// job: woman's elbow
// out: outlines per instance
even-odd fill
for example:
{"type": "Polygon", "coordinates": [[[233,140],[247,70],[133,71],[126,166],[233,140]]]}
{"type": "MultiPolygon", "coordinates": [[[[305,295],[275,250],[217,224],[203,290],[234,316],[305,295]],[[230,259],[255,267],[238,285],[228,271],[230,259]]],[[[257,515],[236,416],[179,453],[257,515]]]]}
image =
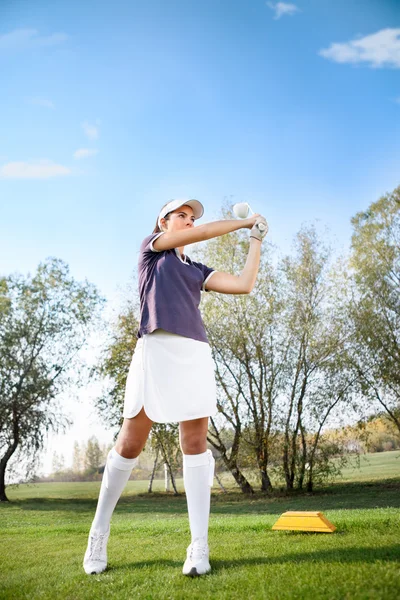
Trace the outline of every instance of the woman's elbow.
{"type": "Polygon", "coordinates": [[[251,293],[254,287],[254,284],[247,284],[243,286],[242,285],[241,291],[238,293],[245,295],[247,295],[251,293]]]}

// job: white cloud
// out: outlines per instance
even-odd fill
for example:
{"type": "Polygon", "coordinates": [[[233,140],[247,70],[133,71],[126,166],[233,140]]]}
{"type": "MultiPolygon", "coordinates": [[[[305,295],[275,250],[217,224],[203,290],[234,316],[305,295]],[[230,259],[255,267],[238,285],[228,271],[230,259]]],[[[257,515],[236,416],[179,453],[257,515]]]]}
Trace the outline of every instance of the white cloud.
{"type": "Polygon", "coordinates": [[[95,149],[82,148],[75,151],[74,155],[73,155],[75,159],[80,159],[85,158],[96,155],[98,151],[99,150],[95,149]]]}
{"type": "Polygon", "coordinates": [[[279,19],[283,16],[287,15],[288,16],[292,16],[296,13],[301,11],[295,4],[282,2],[275,2],[277,3],[270,2],[266,2],[266,4],[269,8],[275,12],[274,19],[279,19]]]}
{"type": "Polygon", "coordinates": [[[371,67],[376,68],[385,67],[400,68],[400,28],[394,29],[387,28],[370,35],[344,43],[333,43],[328,49],[323,49],[318,53],[323,57],[339,63],[366,63],[371,67]]]}
{"type": "Polygon", "coordinates": [[[49,160],[44,159],[42,160],[24,162],[10,162],[5,164],[0,167],[0,179],[48,179],[54,177],[70,175],[72,171],[67,167],[56,164],[49,160]]]}
{"type": "Polygon", "coordinates": [[[55,108],[54,103],[50,100],[46,98],[40,97],[33,97],[28,99],[28,101],[32,104],[46,108],[54,110],[55,108]]]}
{"type": "Polygon", "coordinates": [[[86,136],[90,139],[93,140],[98,139],[99,135],[99,129],[98,124],[94,125],[89,123],[85,121],[86,122],[82,123],[82,127],[86,136]]]}
{"type": "Polygon", "coordinates": [[[55,33],[48,36],[41,36],[36,29],[16,29],[6,34],[0,35],[0,50],[8,50],[10,51],[31,49],[54,46],[67,40],[68,36],[64,33],[55,33]]]}

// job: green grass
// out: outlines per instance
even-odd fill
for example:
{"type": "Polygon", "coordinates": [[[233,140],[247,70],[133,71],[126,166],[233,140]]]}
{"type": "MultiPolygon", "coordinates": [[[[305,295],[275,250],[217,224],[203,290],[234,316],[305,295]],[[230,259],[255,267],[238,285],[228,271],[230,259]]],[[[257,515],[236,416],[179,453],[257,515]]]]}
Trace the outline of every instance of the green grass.
{"type": "Polygon", "coordinates": [[[157,493],[150,497],[145,493],[147,482],[130,482],[115,512],[109,546],[109,570],[98,576],[85,576],[81,564],[99,487],[98,483],[41,484],[34,486],[21,486],[9,490],[10,504],[0,504],[0,599],[14,599],[148,599],[265,599],[395,599],[400,598],[400,475],[400,452],[369,455],[361,471],[348,471],[343,480],[311,495],[294,495],[269,498],[258,495],[249,499],[234,491],[224,496],[214,488],[210,522],[211,574],[196,580],[182,577],[181,570],[189,535],[185,498],[157,493]],[[284,510],[321,510],[338,527],[335,534],[273,532],[270,527],[284,510]]]}
{"type": "Polygon", "coordinates": [[[354,468],[348,467],[344,469],[342,475],[344,481],[365,481],[400,476],[400,451],[393,451],[389,452],[385,452],[363,455],[360,457],[359,464],[359,469],[355,460],[354,462],[354,468]]]}

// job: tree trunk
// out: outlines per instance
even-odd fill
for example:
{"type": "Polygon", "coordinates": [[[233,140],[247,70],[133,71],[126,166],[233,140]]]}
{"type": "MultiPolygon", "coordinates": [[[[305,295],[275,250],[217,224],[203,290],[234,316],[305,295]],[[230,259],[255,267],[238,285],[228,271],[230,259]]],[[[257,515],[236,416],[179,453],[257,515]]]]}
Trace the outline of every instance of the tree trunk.
{"type": "Polygon", "coordinates": [[[3,461],[5,460],[1,460],[0,463],[0,502],[8,502],[9,500],[6,494],[5,489],[5,476],[6,462],[3,461]]]}
{"type": "Polygon", "coordinates": [[[306,471],[307,451],[307,447],[305,431],[304,427],[301,421],[300,422],[301,442],[302,446],[302,450],[300,466],[299,470],[298,479],[297,489],[302,490],[303,488],[304,480],[306,471]]]}
{"type": "Polygon", "coordinates": [[[5,475],[7,464],[9,460],[14,453],[18,445],[18,441],[14,439],[13,445],[9,446],[6,452],[0,462],[0,502],[8,502],[9,500],[6,494],[5,487],[5,475]]]}
{"type": "Polygon", "coordinates": [[[152,472],[150,478],[148,489],[148,493],[152,493],[153,490],[152,490],[155,474],[157,468],[158,462],[159,453],[159,449],[157,449],[156,455],[153,466],[152,472]]]}
{"type": "Polygon", "coordinates": [[[262,468],[261,470],[260,468],[261,480],[261,491],[265,492],[269,492],[272,491],[273,487],[270,478],[266,469],[267,468],[262,468]]]}
{"type": "Polygon", "coordinates": [[[159,437],[160,443],[160,448],[163,460],[167,466],[168,470],[171,480],[172,486],[174,490],[174,494],[178,496],[178,493],[172,468],[170,458],[163,443],[161,439],[159,437]]]}
{"type": "Polygon", "coordinates": [[[262,441],[257,449],[257,462],[261,479],[261,491],[266,492],[270,492],[273,488],[271,480],[268,473],[269,454],[268,450],[268,437],[264,437],[262,441]]]}
{"type": "Polygon", "coordinates": [[[381,395],[377,392],[376,388],[374,388],[376,397],[382,406],[383,406],[387,413],[390,419],[398,429],[400,434],[400,419],[397,415],[395,410],[391,410],[386,403],[382,400],[381,395]]]}
{"type": "Polygon", "coordinates": [[[312,468],[311,466],[308,476],[307,484],[306,486],[307,492],[312,492],[313,490],[313,477],[312,468]]]}
{"type": "Polygon", "coordinates": [[[285,478],[286,485],[286,489],[290,489],[290,484],[291,486],[290,480],[289,459],[289,455],[288,442],[286,439],[287,436],[285,431],[285,440],[283,450],[282,462],[285,478]]]}
{"type": "MultiPolygon", "coordinates": [[[[230,460],[223,451],[221,457],[225,465],[231,473],[243,493],[248,494],[253,494],[254,491],[251,485],[244,476],[239,469],[237,465],[236,460],[230,460]]],[[[210,442],[213,446],[213,442],[209,439],[210,442]]],[[[217,449],[220,450],[219,446],[217,449]]]]}
{"type": "Polygon", "coordinates": [[[237,451],[234,451],[232,457],[232,451],[230,457],[228,458],[226,449],[224,445],[216,443],[211,437],[208,437],[208,440],[211,444],[220,454],[220,456],[223,461],[225,465],[231,473],[243,493],[248,494],[253,494],[254,492],[253,488],[239,469],[237,465],[237,451]]]}
{"type": "Polygon", "coordinates": [[[175,478],[169,461],[166,462],[171,482],[174,492],[175,495],[178,495],[178,491],[176,487],[175,478]]]}
{"type": "Polygon", "coordinates": [[[170,477],[167,463],[164,463],[164,486],[165,492],[169,492],[170,490],[170,477]]]}
{"type": "Polygon", "coordinates": [[[286,490],[292,490],[293,488],[294,476],[292,471],[290,467],[291,462],[289,452],[289,430],[285,434],[285,439],[283,451],[283,466],[285,478],[286,486],[286,490]]]}
{"type": "Polygon", "coordinates": [[[233,444],[232,444],[230,456],[227,455],[227,450],[220,437],[214,421],[212,418],[210,420],[215,433],[211,433],[207,438],[210,443],[219,453],[225,465],[231,473],[243,493],[249,494],[253,494],[254,491],[251,485],[240,471],[237,465],[237,459],[241,435],[241,430],[239,426],[235,429],[235,434],[233,444]],[[217,437],[218,442],[214,440],[212,436],[217,437]]]}
{"type": "Polygon", "coordinates": [[[217,482],[221,488],[224,493],[226,493],[226,490],[221,481],[217,473],[215,471],[215,477],[217,481],[217,482]]]}
{"type": "Polygon", "coordinates": [[[234,466],[224,459],[224,461],[228,467],[232,474],[235,480],[238,484],[242,492],[246,494],[254,494],[254,491],[251,485],[240,471],[235,462],[234,466]]]}

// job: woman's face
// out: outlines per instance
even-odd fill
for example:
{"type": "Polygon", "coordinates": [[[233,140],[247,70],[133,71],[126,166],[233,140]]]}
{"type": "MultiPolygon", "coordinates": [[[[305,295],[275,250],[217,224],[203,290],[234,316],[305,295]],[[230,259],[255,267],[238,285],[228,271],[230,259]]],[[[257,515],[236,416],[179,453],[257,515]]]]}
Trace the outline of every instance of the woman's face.
{"type": "Polygon", "coordinates": [[[162,219],[161,222],[164,230],[170,232],[181,230],[185,228],[193,227],[195,219],[193,211],[191,207],[185,205],[170,213],[168,220],[162,219]]]}

